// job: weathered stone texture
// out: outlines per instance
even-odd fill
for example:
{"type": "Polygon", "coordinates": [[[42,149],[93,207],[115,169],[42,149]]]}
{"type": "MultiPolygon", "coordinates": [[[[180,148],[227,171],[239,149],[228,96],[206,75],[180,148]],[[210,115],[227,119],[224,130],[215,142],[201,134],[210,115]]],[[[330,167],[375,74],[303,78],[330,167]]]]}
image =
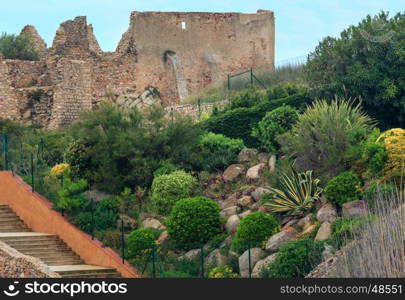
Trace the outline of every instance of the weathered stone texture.
{"type": "Polygon", "coordinates": [[[212,110],[212,104],[196,105],[178,105],[188,95],[226,78],[226,74],[257,67],[274,68],[274,17],[272,11],[259,11],[255,14],[221,13],[134,12],[131,16],[129,29],[123,36],[115,52],[103,52],[100,48],[91,25],[87,24],[86,17],[79,17],[62,23],[58,29],[51,48],[47,49],[46,45],[33,26],[27,25],[21,33],[31,35],[34,46],[40,53],[40,60],[36,62],[8,60],[0,60],[0,117],[16,119],[29,123],[35,122],[49,128],[55,128],[67,125],[79,117],[80,112],[93,109],[99,103],[106,100],[112,101],[128,107],[137,106],[142,108],[153,103],[161,103],[171,111],[175,111],[197,117],[203,112],[212,110]],[[36,101],[32,101],[32,93],[37,96],[36,101]]]}

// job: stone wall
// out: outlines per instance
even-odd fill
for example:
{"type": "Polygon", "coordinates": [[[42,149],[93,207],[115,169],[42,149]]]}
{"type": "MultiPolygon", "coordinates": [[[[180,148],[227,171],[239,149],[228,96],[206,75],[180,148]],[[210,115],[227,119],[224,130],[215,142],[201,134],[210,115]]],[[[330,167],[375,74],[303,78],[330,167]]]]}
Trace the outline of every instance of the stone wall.
{"type": "Polygon", "coordinates": [[[6,244],[0,241],[0,278],[60,278],[61,276],[51,271],[43,262],[36,258],[29,256],[25,255],[10,247],[6,244]]]}
{"type": "Polygon", "coordinates": [[[227,74],[258,67],[270,69],[274,68],[274,17],[272,11],[259,11],[255,14],[221,13],[136,12],[131,13],[129,29],[123,36],[115,52],[102,52],[94,35],[92,26],[87,24],[86,17],[79,17],[62,23],[58,29],[51,48],[48,48],[32,25],[26,26],[21,33],[31,35],[35,46],[40,52],[40,60],[33,62],[0,59],[0,118],[10,118],[27,123],[38,123],[49,128],[64,127],[79,118],[81,112],[94,109],[98,103],[107,100],[119,101],[129,107],[150,105],[157,102],[167,106],[179,105],[183,99],[209,85],[226,79],[227,74]]]}

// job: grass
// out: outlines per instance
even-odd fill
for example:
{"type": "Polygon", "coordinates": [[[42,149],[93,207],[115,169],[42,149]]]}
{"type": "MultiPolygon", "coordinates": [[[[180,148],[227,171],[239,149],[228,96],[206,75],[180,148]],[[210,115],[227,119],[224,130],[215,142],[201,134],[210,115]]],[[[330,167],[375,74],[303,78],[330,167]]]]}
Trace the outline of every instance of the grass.
{"type": "Polygon", "coordinates": [[[342,256],[334,272],[334,276],[346,278],[392,278],[405,277],[405,204],[403,190],[403,184],[400,188],[388,195],[378,195],[376,201],[376,211],[377,217],[372,219],[363,226],[361,230],[355,234],[354,242],[347,249],[342,256]]]}
{"type": "MultiPolygon", "coordinates": [[[[191,95],[184,100],[183,104],[197,104],[199,100],[202,103],[211,103],[228,100],[238,93],[240,91],[250,87],[250,73],[247,73],[231,79],[231,89],[228,90],[226,80],[221,83],[215,84],[208,87],[195,94],[191,95]]],[[[264,86],[268,89],[280,84],[288,82],[293,83],[304,83],[304,65],[300,64],[295,65],[293,64],[288,64],[275,69],[275,71],[267,69],[257,69],[253,70],[253,74],[262,82],[264,86]]],[[[255,81],[254,83],[257,88],[262,90],[265,88],[255,81]]]]}

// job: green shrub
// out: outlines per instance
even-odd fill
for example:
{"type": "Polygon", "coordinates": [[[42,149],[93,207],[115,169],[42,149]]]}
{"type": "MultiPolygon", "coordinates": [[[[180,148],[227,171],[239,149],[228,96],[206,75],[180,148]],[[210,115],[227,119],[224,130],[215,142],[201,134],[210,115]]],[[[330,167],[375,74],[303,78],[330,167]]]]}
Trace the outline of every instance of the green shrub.
{"type": "Polygon", "coordinates": [[[278,152],[280,146],[276,140],[277,136],[286,132],[291,129],[291,128],[297,120],[298,116],[297,110],[290,106],[282,106],[269,112],[267,112],[263,119],[258,123],[258,126],[253,129],[252,134],[253,136],[258,137],[262,149],[266,150],[267,152],[274,153],[278,152]]]}
{"type": "Polygon", "coordinates": [[[380,200],[388,200],[390,196],[396,193],[396,188],[395,186],[391,184],[379,183],[374,182],[368,186],[364,193],[365,199],[371,207],[375,207],[379,204],[375,203],[380,200]]]}
{"type": "Polygon", "coordinates": [[[96,238],[100,241],[106,246],[111,248],[117,250],[121,248],[122,241],[121,240],[121,233],[119,230],[113,229],[115,230],[106,230],[98,231],[96,234],[96,238]]]}
{"type": "Polygon", "coordinates": [[[209,172],[213,172],[222,169],[236,161],[238,153],[245,147],[241,139],[235,139],[229,138],[221,134],[217,134],[210,132],[202,136],[200,140],[199,145],[203,162],[203,169],[209,172]]]}
{"type": "Polygon", "coordinates": [[[373,217],[354,217],[350,218],[339,219],[335,220],[331,225],[332,229],[332,234],[330,239],[332,242],[335,248],[339,249],[349,241],[353,239],[355,232],[358,230],[373,217]]]}
{"type": "Polygon", "coordinates": [[[299,239],[301,240],[291,241],[285,244],[281,247],[274,260],[270,263],[268,267],[263,270],[261,276],[265,278],[301,278],[306,276],[315,266],[321,262],[324,243],[322,242],[314,241],[311,239],[299,239]]]}
{"type": "Polygon", "coordinates": [[[308,171],[299,173],[292,167],[291,170],[292,170],[291,174],[286,173],[282,174],[282,178],[280,183],[281,189],[270,188],[270,193],[265,198],[265,205],[274,213],[286,213],[289,215],[301,215],[313,207],[316,201],[318,201],[323,190],[318,186],[319,180],[312,177],[312,171],[308,171]]]}
{"type": "Polygon", "coordinates": [[[405,108],[403,104],[405,93],[405,88],[403,76],[404,72],[404,52],[397,49],[403,49],[403,29],[405,25],[405,12],[390,17],[388,12],[381,12],[375,16],[369,15],[358,24],[348,27],[337,37],[325,37],[310,55],[306,67],[306,77],[312,88],[319,91],[316,96],[317,98],[332,97],[339,95],[362,99],[362,105],[368,114],[379,121],[381,128],[389,128],[398,127],[404,124],[405,108]]]}
{"type": "Polygon", "coordinates": [[[161,274],[161,278],[193,278],[193,276],[187,273],[179,271],[165,271],[161,274]]]}
{"type": "Polygon", "coordinates": [[[219,266],[214,268],[210,270],[208,274],[208,278],[235,278],[239,277],[238,274],[234,273],[231,267],[226,265],[224,266],[219,266]]]}
{"type": "Polygon", "coordinates": [[[170,212],[173,206],[178,200],[191,196],[191,195],[196,184],[196,181],[193,176],[183,171],[176,171],[170,174],[157,176],[153,181],[151,189],[151,198],[156,206],[157,211],[161,214],[166,215],[170,212]]]}
{"type": "Polygon", "coordinates": [[[344,203],[361,199],[362,193],[360,188],[361,182],[360,178],[352,171],[346,171],[331,179],[328,183],[325,188],[325,194],[326,198],[336,205],[341,207],[344,203]]]}
{"type": "Polygon", "coordinates": [[[353,168],[364,174],[365,176],[373,178],[382,177],[384,169],[388,160],[387,152],[383,145],[376,142],[378,138],[381,134],[379,129],[375,128],[367,137],[365,140],[355,145],[348,149],[347,154],[348,159],[353,168]]]}
{"type": "Polygon", "coordinates": [[[251,135],[252,129],[257,126],[260,120],[264,117],[267,112],[284,105],[288,105],[298,109],[303,107],[312,101],[312,99],[308,97],[306,93],[301,93],[299,94],[292,95],[285,98],[262,102],[254,106],[248,108],[246,107],[240,107],[214,115],[210,118],[202,123],[202,127],[211,132],[222,134],[228,137],[238,139],[242,139],[246,146],[255,148],[259,146],[259,140],[251,135]]]}
{"type": "Polygon", "coordinates": [[[201,197],[196,197],[192,198],[186,198],[179,201],[175,204],[171,212],[167,225],[168,232],[175,245],[180,248],[194,248],[199,247],[210,240],[221,232],[221,227],[220,210],[218,204],[209,198],[201,197]]]}
{"type": "Polygon", "coordinates": [[[170,174],[176,171],[178,171],[178,168],[174,165],[170,163],[165,163],[153,173],[154,177],[156,177],[160,175],[165,175],[170,174]]]}
{"type": "Polygon", "coordinates": [[[158,238],[160,234],[160,231],[152,228],[141,228],[135,230],[131,232],[127,238],[127,249],[128,257],[133,259],[140,260],[147,260],[150,256],[154,247],[156,246],[155,242],[158,238]]]}
{"type": "Polygon", "coordinates": [[[361,142],[373,128],[374,122],[362,110],[360,105],[353,105],[353,102],[337,98],[330,103],[322,100],[316,101],[306,109],[304,113],[299,115],[297,123],[293,126],[292,130],[278,137],[278,140],[282,146],[282,152],[293,155],[297,158],[296,165],[300,170],[314,170],[318,177],[329,179],[331,177],[335,176],[345,168],[346,152],[353,144],[361,142]]]}
{"type": "Polygon", "coordinates": [[[0,53],[7,59],[33,60],[38,60],[38,53],[34,50],[33,43],[29,35],[25,34],[21,34],[17,36],[12,34],[11,35],[3,33],[0,38],[0,53]]]}
{"type": "Polygon", "coordinates": [[[232,248],[239,253],[243,253],[247,249],[255,247],[262,247],[263,242],[264,242],[272,235],[276,233],[279,229],[279,224],[274,217],[263,212],[253,212],[242,219],[239,225],[238,224],[236,235],[232,243],[232,248]]]}
{"type": "Polygon", "coordinates": [[[86,176],[86,172],[91,169],[90,161],[91,161],[88,148],[83,141],[77,140],[70,144],[66,150],[64,155],[66,162],[70,165],[71,173],[72,178],[76,179],[85,178],[86,176]]]}
{"type": "Polygon", "coordinates": [[[87,181],[82,179],[76,182],[66,179],[64,182],[64,187],[58,191],[59,198],[57,202],[56,207],[63,210],[68,213],[75,213],[84,209],[90,204],[89,198],[84,192],[88,190],[88,185],[87,181]]]}

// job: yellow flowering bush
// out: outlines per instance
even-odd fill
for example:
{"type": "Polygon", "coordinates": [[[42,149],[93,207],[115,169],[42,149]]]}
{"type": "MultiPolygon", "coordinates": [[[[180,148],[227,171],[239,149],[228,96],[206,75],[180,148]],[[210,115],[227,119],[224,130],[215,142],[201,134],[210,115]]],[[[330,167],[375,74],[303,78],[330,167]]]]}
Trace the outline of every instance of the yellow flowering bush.
{"type": "Polygon", "coordinates": [[[216,267],[212,269],[211,270],[208,275],[208,278],[237,278],[238,276],[238,274],[234,273],[231,267],[224,265],[226,266],[222,266],[216,267]]]}
{"type": "Polygon", "coordinates": [[[69,171],[70,167],[70,165],[66,163],[60,163],[62,164],[58,164],[53,167],[52,168],[50,172],[50,176],[54,178],[58,178],[63,175],[64,175],[69,171]]]}
{"type": "Polygon", "coordinates": [[[386,131],[380,135],[376,142],[383,145],[387,152],[388,157],[388,161],[386,169],[389,175],[397,176],[401,175],[403,169],[405,165],[405,130],[400,128],[395,128],[386,131]]]}

